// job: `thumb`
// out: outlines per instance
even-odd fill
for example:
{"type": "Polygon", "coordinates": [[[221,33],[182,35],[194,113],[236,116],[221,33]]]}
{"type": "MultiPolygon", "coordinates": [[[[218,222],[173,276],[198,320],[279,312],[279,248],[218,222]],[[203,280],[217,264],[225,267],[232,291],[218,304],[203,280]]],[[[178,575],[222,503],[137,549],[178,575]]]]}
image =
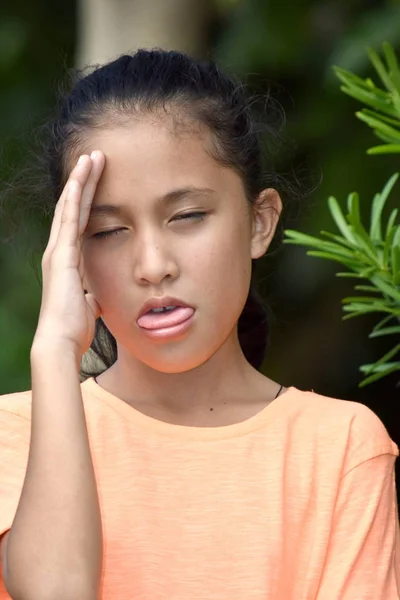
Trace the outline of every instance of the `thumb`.
{"type": "Polygon", "coordinates": [[[93,314],[95,319],[96,319],[101,316],[102,311],[99,304],[98,303],[93,295],[89,292],[85,294],[85,298],[88,305],[93,314]]]}

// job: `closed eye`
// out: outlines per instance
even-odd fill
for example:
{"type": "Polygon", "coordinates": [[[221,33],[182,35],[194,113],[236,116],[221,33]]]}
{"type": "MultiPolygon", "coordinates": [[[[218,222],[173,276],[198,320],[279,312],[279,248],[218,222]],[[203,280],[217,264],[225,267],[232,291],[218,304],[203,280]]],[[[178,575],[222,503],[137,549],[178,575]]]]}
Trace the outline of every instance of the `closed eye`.
{"type": "MultiPolygon", "coordinates": [[[[203,211],[196,211],[194,212],[178,214],[171,221],[181,221],[192,220],[192,219],[202,221],[207,213],[203,211]]],[[[117,235],[121,233],[127,229],[125,228],[120,228],[112,230],[106,230],[95,233],[92,237],[96,239],[103,239],[109,237],[113,235],[117,235]]]]}
{"type": "Polygon", "coordinates": [[[104,238],[109,237],[112,235],[117,235],[121,233],[126,229],[124,228],[120,228],[118,229],[110,230],[106,230],[93,234],[92,238],[100,239],[104,238]]]}
{"type": "Polygon", "coordinates": [[[173,221],[177,221],[188,220],[192,219],[203,220],[207,213],[203,211],[196,211],[194,212],[184,213],[176,215],[172,220],[173,221]]]}

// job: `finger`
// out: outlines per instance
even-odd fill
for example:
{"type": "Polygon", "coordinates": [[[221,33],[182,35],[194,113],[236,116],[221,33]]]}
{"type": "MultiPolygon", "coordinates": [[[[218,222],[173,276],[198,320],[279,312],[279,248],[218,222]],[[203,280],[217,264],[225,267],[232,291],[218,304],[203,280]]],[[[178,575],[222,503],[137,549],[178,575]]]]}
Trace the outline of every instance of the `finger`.
{"type": "Polygon", "coordinates": [[[49,238],[45,252],[43,256],[50,255],[54,248],[57,239],[61,221],[61,216],[64,208],[65,200],[67,196],[68,192],[68,187],[69,183],[68,181],[64,188],[59,200],[56,205],[54,214],[51,226],[49,238]]]}
{"type": "Polygon", "coordinates": [[[89,217],[91,207],[97,187],[99,181],[104,169],[105,163],[105,155],[100,151],[93,151],[90,157],[92,161],[92,168],[83,188],[80,209],[80,216],[79,231],[81,235],[86,228],[89,217]]]}
{"type": "Polygon", "coordinates": [[[52,253],[56,244],[60,228],[62,215],[65,207],[65,203],[68,193],[69,186],[71,181],[76,180],[83,184],[84,184],[90,172],[92,164],[88,156],[82,155],[72,171],[65,186],[58,202],[56,206],[47,247],[45,253],[48,255],[52,253]]]}
{"type": "Polygon", "coordinates": [[[82,186],[76,179],[72,179],[69,184],[63,210],[60,221],[60,226],[56,243],[54,250],[65,247],[77,246],[78,239],[80,203],[82,192],[82,186]]]}

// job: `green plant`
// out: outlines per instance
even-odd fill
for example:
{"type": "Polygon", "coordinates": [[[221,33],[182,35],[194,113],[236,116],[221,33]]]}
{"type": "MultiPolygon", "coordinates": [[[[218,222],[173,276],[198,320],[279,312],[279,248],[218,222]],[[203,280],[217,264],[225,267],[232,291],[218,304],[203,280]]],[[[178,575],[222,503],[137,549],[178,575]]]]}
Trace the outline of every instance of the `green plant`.
{"type": "MultiPolygon", "coordinates": [[[[392,210],[384,227],[382,220],[382,214],[388,198],[399,176],[397,172],[388,181],[381,192],[376,194],[372,201],[370,222],[368,231],[361,222],[358,193],[350,193],[347,199],[347,215],[343,214],[336,197],[329,197],[328,206],[332,217],[341,235],[320,231],[322,239],[287,229],[285,243],[312,247],[306,254],[342,263],[349,271],[336,273],[340,277],[350,277],[369,282],[355,285],[355,291],[369,294],[346,297],[342,301],[346,319],[375,312],[385,314],[370,333],[369,338],[389,335],[400,336],[400,224],[397,224],[398,209],[392,210]]],[[[333,67],[342,84],[341,91],[371,107],[357,112],[356,116],[372,128],[376,136],[386,143],[367,150],[368,154],[400,153],[400,70],[393,48],[386,42],[383,46],[386,66],[372,49],[368,51],[370,59],[385,88],[381,89],[369,78],[363,79],[338,67],[333,67]]],[[[358,385],[364,386],[400,369],[400,360],[394,360],[400,353],[400,342],[375,363],[360,366],[360,371],[366,376],[358,385]]]]}
{"type": "Polygon", "coordinates": [[[368,149],[367,153],[371,155],[377,154],[400,153],[400,68],[395,54],[390,44],[384,43],[382,47],[386,62],[386,66],[373,49],[368,49],[368,55],[385,88],[381,89],[369,78],[363,79],[339,67],[334,67],[334,71],[342,84],[340,90],[375,110],[365,108],[355,113],[357,117],[371,127],[377,137],[387,143],[368,149]]]}

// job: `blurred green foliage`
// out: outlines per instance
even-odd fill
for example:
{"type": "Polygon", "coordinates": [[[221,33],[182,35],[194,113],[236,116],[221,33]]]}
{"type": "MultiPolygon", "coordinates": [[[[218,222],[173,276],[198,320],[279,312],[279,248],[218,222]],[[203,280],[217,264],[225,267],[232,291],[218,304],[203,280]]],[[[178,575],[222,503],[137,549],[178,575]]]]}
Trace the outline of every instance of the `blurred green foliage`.
{"type": "Polygon", "coordinates": [[[377,137],[385,142],[385,144],[371,148],[366,152],[370,155],[400,153],[400,69],[398,60],[391,45],[386,42],[382,45],[386,63],[385,65],[379,56],[372,48],[368,48],[368,54],[377,74],[381,80],[385,90],[377,86],[371,78],[363,79],[354,74],[336,66],[334,70],[343,84],[340,89],[345,93],[373,109],[374,110],[364,108],[356,113],[357,117],[371,127],[377,137]]]}
{"type": "MultiPolygon", "coordinates": [[[[40,0],[34,3],[21,0],[2,0],[0,7],[0,235],[2,242],[9,233],[9,213],[21,214],[18,194],[4,205],[1,201],[11,177],[30,160],[27,151],[35,136],[35,129],[52,110],[55,94],[63,69],[72,64],[75,39],[76,3],[62,0],[40,0]]],[[[37,275],[40,263],[37,231],[38,223],[31,215],[33,211],[27,211],[19,231],[10,243],[0,244],[0,393],[25,389],[30,385],[29,360],[29,351],[38,316],[40,301],[40,283],[37,275]]]]}
{"type": "MultiPolygon", "coordinates": [[[[351,271],[337,272],[338,276],[369,280],[369,285],[361,284],[355,286],[355,290],[375,295],[347,297],[342,300],[344,311],[348,313],[342,320],[370,313],[384,313],[385,317],[376,325],[369,337],[374,338],[385,335],[395,335],[399,340],[400,328],[400,226],[397,222],[398,209],[392,209],[383,233],[382,215],[386,203],[399,174],[395,174],[388,181],[381,193],[375,194],[371,204],[370,226],[368,232],[361,222],[359,195],[354,192],[348,195],[347,202],[348,214],[344,215],[335,197],[331,196],[328,200],[330,213],[340,232],[340,236],[324,231],[320,231],[322,238],[317,238],[292,230],[286,230],[286,243],[309,246],[317,249],[306,252],[310,256],[315,256],[339,262],[351,271]]],[[[372,48],[368,53],[371,61],[385,88],[381,90],[371,78],[364,79],[336,66],[335,71],[343,84],[342,91],[374,109],[363,109],[355,115],[372,128],[376,136],[386,143],[367,150],[369,154],[400,154],[400,70],[397,58],[390,44],[384,42],[383,49],[386,61],[386,66],[372,48]]],[[[361,365],[360,369],[366,376],[359,385],[364,386],[400,370],[400,361],[389,362],[400,353],[399,342],[376,362],[368,365],[361,365]]]]}

